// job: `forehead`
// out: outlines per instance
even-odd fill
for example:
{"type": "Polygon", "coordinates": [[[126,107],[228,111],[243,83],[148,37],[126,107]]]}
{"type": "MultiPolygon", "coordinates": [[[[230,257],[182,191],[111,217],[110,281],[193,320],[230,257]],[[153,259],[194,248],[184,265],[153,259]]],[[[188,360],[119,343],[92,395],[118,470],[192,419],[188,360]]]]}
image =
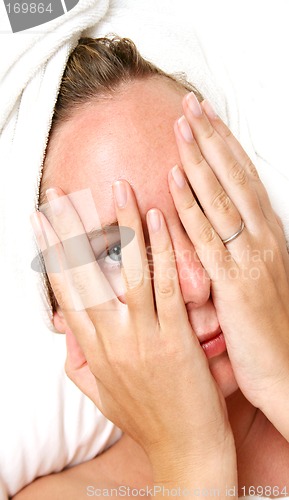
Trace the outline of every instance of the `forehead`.
{"type": "Polygon", "coordinates": [[[76,112],[70,120],[60,125],[51,142],[49,153],[49,169],[54,186],[59,186],[67,193],[89,188],[91,192],[102,224],[106,224],[115,219],[111,185],[115,180],[123,178],[129,181],[135,192],[140,210],[143,217],[148,209],[158,205],[168,217],[173,207],[167,185],[167,175],[170,168],[180,161],[174,137],[173,126],[175,121],[182,113],[182,99],[187,91],[162,78],[158,77],[127,84],[113,97],[87,106],[76,112]]]}

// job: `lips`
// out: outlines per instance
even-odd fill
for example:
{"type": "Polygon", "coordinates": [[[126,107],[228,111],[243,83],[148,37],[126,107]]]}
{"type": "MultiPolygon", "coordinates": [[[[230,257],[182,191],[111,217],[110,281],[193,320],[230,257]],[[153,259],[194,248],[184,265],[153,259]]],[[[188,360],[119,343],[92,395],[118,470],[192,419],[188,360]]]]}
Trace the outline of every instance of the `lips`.
{"type": "Polygon", "coordinates": [[[206,333],[202,334],[197,334],[198,339],[201,345],[204,343],[205,343],[212,340],[218,336],[222,331],[220,327],[220,325],[218,328],[211,332],[206,333]]]}
{"type": "Polygon", "coordinates": [[[201,322],[194,325],[192,319],[193,319],[191,314],[188,314],[190,322],[195,332],[201,347],[206,355],[207,359],[210,359],[222,355],[226,350],[226,343],[220,326],[217,321],[213,321],[215,327],[205,333],[201,332],[205,330],[201,326],[201,322]]]}
{"type": "Polygon", "coordinates": [[[210,298],[205,305],[199,308],[194,305],[195,304],[189,303],[186,305],[188,316],[189,321],[198,339],[200,344],[205,344],[219,337],[222,332],[217,316],[216,310],[210,298]]]}

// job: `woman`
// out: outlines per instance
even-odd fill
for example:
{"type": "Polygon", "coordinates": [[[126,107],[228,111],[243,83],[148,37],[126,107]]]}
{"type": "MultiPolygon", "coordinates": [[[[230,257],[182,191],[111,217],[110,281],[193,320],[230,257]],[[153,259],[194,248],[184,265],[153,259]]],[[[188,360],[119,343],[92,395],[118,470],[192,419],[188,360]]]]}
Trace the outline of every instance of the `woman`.
{"type": "MultiPolygon", "coordinates": [[[[116,480],[112,477],[113,447],[107,464],[105,455],[57,477],[41,479],[14,498],[23,498],[47,487],[47,498],[60,490],[68,495],[73,480],[78,481],[79,494],[87,495],[88,478],[95,477],[95,487],[125,484],[165,486],[168,490],[155,490],[156,494],[169,495],[172,488],[179,487],[194,497],[197,491],[214,490],[222,497],[257,493],[269,496],[286,496],[289,487],[287,466],[289,458],[286,394],[288,390],[288,256],[281,226],[272,210],[269,200],[247,155],[206,101],[200,105],[193,92],[187,95],[188,86],[174,80],[140,58],[133,45],[126,40],[96,41],[83,39],[70,58],[58,100],[45,163],[40,206],[46,201],[43,195],[47,187],[58,186],[57,190],[47,190],[50,211],[33,218],[33,222],[55,297],[54,323],[57,330],[66,334],[68,351],[67,374],[90,397],[106,416],[122,428],[128,436],[133,458],[144,471],[135,480],[122,469],[116,480]],[[89,187],[100,220],[80,205],[78,192],[89,187]],[[48,247],[56,245],[58,259],[65,265],[66,274],[55,272],[48,247]],[[91,241],[94,257],[86,235],[97,222],[98,242],[91,241]],[[135,236],[125,247],[122,228],[132,228],[135,236]],[[120,226],[120,234],[102,228],[120,226]],[[73,205],[65,194],[74,194],[73,205]],[[39,223],[46,236],[37,229],[39,223]]],[[[124,457],[115,444],[117,459],[124,457]]]]}

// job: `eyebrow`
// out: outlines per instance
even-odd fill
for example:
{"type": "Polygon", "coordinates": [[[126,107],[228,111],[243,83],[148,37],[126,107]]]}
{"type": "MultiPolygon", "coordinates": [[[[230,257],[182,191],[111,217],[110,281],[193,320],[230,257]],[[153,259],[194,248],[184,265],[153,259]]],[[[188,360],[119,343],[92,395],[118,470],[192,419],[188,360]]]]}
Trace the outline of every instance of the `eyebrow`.
{"type": "Polygon", "coordinates": [[[93,228],[89,230],[86,234],[89,240],[91,240],[99,237],[111,232],[115,232],[119,229],[119,225],[117,220],[116,220],[112,222],[99,228],[93,228]]]}

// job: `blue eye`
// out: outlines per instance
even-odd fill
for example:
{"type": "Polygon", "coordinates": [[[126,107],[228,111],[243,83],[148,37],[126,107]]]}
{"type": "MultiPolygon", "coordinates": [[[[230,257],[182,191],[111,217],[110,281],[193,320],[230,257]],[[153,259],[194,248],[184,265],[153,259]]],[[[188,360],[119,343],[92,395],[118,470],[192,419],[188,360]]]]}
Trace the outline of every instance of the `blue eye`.
{"type": "Polygon", "coordinates": [[[116,244],[109,248],[107,252],[107,256],[105,257],[104,262],[108,264],[111,264],[112,262],[118,264],[121,262],[121,244],[120,242],[116,244]]]}

